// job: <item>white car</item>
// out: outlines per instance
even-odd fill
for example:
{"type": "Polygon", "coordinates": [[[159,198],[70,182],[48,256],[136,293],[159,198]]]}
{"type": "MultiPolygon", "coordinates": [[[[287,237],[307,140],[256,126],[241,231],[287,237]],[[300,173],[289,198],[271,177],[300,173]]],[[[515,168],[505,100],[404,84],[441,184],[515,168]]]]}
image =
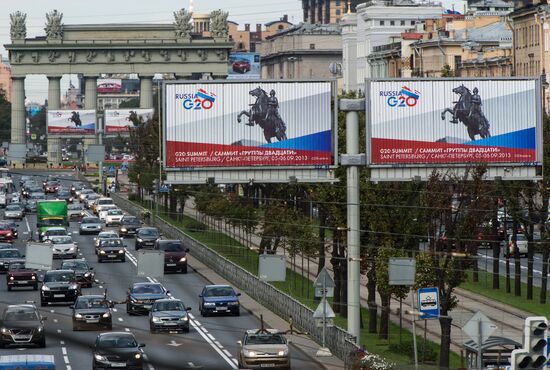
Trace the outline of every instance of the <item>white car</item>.
{"type": "Polygon", "coordinates": [[[95,192],[91,189],[83,189],[79,192],[81,193],[78,195],[80,203],[81,202],[83,202],[86,198],[88,194],[94,194],[95,192]]]}
{"type": "Polygon", "coordinates": [[[94,241],[95,247],[98,247],[102,239],[112,239],[119,238],[119,234],[117,232],[113,231],[102,231],[104,232],[100,232],[96,238],[94,238],[94,241]]]}
{"type": "Polygon", "coordinates": [[[110,198],[101,198],[97,200],[92,208],[95,214],[99,215],[99,212],[106,206],[113,206],[115,205],[114,201],[110,198]]]}
{"type": "Polygon", "coordinates": [[[45,231],[40,234],[40,238],[42,241],[46,241],[50,239],[55,236],[69,236],[68,232],[67,231],[64,227],[51,227],[45,231]]]}
{"type": "Polygon", "coordinates": [[[105,221],[108,211],[114,210],[119,208],[115,205],[105,205],[101,207],[101,208],[98,212],[98,216],[101,221],[105,221]]]}
{"type": "Polygon", "coordinates": [[[77,258],[79,250],[76,242],[73,241],[71,236],[52,236],[47,242],[52,244],[52,250],[54,258],[77,258]]]}
{"type": "Polygon", "coordinates": [[[84,205],[86,209],[90,209],[95,202],[102,197],[98,194],[89,194],[84,201],[84,205]]]}
{"type": "Polygon", "coordinates": [[[105,218],[105,222],[106,226],[115,225],[119,225],[124,215],[124,213],[119,209],[111,209],[113,210],[108,210],[106,215],[105,218]]]}
{"type": "MultiPolygon", "coordinates": [[[[527,239],[524,234],[519,234],[519,232],[516,236],[516,245],[518,249],[520,256],[527,256],[528,250],[528,243],[527,239]]],[[[505,247],[504,252],[504,256],[509,255],[507,256],[513,257],[515,253],[515,249],[512,240],[513,235],[509,234],[507,242],[503,241],[501,242],[501,246],[505,247]]]]}

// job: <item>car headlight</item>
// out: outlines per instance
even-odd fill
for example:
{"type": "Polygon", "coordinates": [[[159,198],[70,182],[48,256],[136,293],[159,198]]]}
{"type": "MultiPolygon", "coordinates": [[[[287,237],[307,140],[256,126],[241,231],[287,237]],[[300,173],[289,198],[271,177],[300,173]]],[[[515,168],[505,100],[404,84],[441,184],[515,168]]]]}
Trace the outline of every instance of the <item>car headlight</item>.
{"type": "Polygon", "coordinates": [[[6,234],[8,237],[12,236],[12,233],[10,232],[6,234]]]}
{"type": "Polygon", "coordinates": [[[248,350],[245,349],[243,352],[246,357],[256,357],[256,352],[248,350]]]}
{"type": "Polygon", "coordinates": [[[74,251],[75,249],[75,247],[71,247],[70,246],[69,251],[74,251]]]}
{"type": "Polygon", "coordinates": [[[143,239],[142,239],[138,237],[137,239],[136,237],[136,241],[141,243],[142,241],[143,243],[143,239]]]}
{"type": "Polygon", "coordinates": [[[119,254],[123,254],[124,252],[124,250],[119,250],[118,252],[119,254]]]}
{"type": "Polygon", "coordinates": [[[231,302],[228,302],[228,306],[234,306],[239,305],[239,301],[235,301],[231,302]]]}
{"type": "Polygon", "coordinates": [[[121,232],[127,232],[127,229],[125,228],[121,228],[121,232]]]}
{"type": "Polygon", "coordinates": [[[103,249],[102,251],[101,249],[100,254],[105,254],[106,253],[103,249]]]}
{"type": "Polygon", "coordinates": [[[134,357],[136,358],[134,359],[141,359],[142,356],[141,353],[136,353],[134,357]]]}
{"type": "Polygon", "coordinates": [[[185,262],[186,261],[186,257],[182,257],[179,261],[180,262],[185,262]]]}
{"type": "Polygon", "coordinates": [[[45,235],[45,232],[41,232],[40,235],[43,236],[45,235]]]}
{"type": "Polygon", "coordinates": [[[98,361],[103,361],[101,362],[107,361],[106,357],[103,356],[98,354],[95,354],[94,356],[97,362],[98,361]]]}
{"type": "Polygon", "coordinates": [[[278,352],[278,356],[286,356],[288,353],[288,349],[284,349],[286,350],[281,350],[278,352]]]}
{"type": "Polygon", "coordinates": [[[43,285],[41,288],[42,291],[50,291],[50,288],[47,286],[43,285]]]}
{"type": "Polygon", "coordinates": [[[74,317],[79,319],[83,317],[80,313],[76,313],[75,315],[76,316],[74,317]]]}
{"type": "Polygon", "coordinates": [[[14,279],[13,275],[12,277],[11,275],[9,278],[10,281],[13,281],[14,279]]]}
{"type": "Polygon", "coordinates": [[[215,306],[215,303],[211,302],[204,302],[204,306],[215,306]]]}
{"type": "Polygon", "coordinates": [[[77,290],[78,288],[78,284],[73,284],[69,286],[69,290],[77,290]]]}
{"type": "Polygon", "coordinates": [[[184,316],[180,318],[180,321],[188,321],[188,317],[186,316],[184,316]]]}
{"type": "Polygon", "coordinates": [[[153,316],[152,319],[152,321],[156,323],[161,322],[161,319],[159,317],[153,316]]]}
{"type": "Polygon", "coordinates": [[[102,315],[103,318],[107,318],[111,316],[111,313],[109,312],[107,312],[102,315]]]}
{"type": "Polygon", "coordinates": [[[31,278],[32,280],[36,280],[36,276],[34,274],[31,278]]]}
{"type": "Polygon", "coordinates": [[[0,331],[2,334],[6,334],[8,331],[9,330],[3,327],[1,329],[0,327],[0,331]]]}
{"type": "Polygon", "coordinates": [[[43,326],[40,326],[37,328],[38,332],[42,332],[43,330],[43,326]]]}

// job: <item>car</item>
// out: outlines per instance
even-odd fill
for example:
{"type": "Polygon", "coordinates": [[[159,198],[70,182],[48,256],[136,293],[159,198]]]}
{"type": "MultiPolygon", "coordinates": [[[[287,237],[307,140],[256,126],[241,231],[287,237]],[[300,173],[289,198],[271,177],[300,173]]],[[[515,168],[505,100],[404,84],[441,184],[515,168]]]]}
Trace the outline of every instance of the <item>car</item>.
{"type": "Polygon", "coordinates": [[[123,242],[119,237],[115,239],[101,239],[97,248],[96,247],[97,255],[97,261],[100,263],[106,261],[116,261],[125,262],[126,258],[125,249],[123,242]]]}
{"type": "Polygon", "coordinates": [[[126,310],[129,315],[149,313],[155,301],[161,299],[170,299],[168,295],[169,291],[165,289],[163,285],[159,283],[141,282],[139,283],[134,283],[128,290],[126,303],[127,305],[126,310]]]}
{"type": "MultiPolygon", "coordinates": [[[[527,256],[528,250],[528,242],[525,234],[521,234],[517,233],[516,236],[516,240],[515,247],[516,245],[520,256],[527,256]]],[[[514,235],[510,234],[507,241],[502,241],[501,246],[504,255],[509,257],[513,257],[515,253],[515,249],[513,241],[513,236],[514,235]]]]}
{"type": "Polygon", "coordinates": [[[154,227],[145,227],[137,229],[136,235],[135,246],[135,250],[138,250],[142,248],[146,248],[153,249],[157,240],[160,239],[161,235],[158,229],[154,227]]]}
{"type": "Polygon", "coordinates": [[[235,72],[243,74],[251,70],[251,66],[249,62],[245,60],[236,60],[232,65],[232,70],[235,72]]]}
{"type": "Polygon", "coordinates": [[[18,239],[18,228],[19,226],[15,221],[11,220],[0,220],[0,224],[2,224],[6,225],[10,227],[12,231],[12,235],[13,239],[18,239]]]}
{"type": "Polygon", "coordinates": [[[77,260],[63,260],[61,264],[60,269],[65,270],[73,270],[75,273],[77,281],[82,287],[86,287],[91,288],[95,279],[94,268],[89,265],[85,259],[79,259],[77,260]]]}
{"type": "Polygon", "coordinates": [[[48,181],[44,186],[44,192],[47,193],[57,193],[57,192],[60,187],[61,186],[59,182],[55,181],[48,181]]]}
{"type": "Polygon", "coordinates": [[[11,249],[0,249],[0,273],[3,273],[7,272],[11,263],[20,262],[25,263],[24,255],[21,255],[18,249],[12,247],[11,249]]]}
{"type": "Polygon", "coordinates": [[[68,231],[63,227],[51,227],[41,233],[40,234],[40,240],[44,242],[50,239],[55,236],[69,236],[68,231]]]}
{"type": "Polygon", "coordinates": [[[43,278],[40,292],[41,306],[46,306],[50,303],[70,302],[72,304],[81,293],[80,286],[77,282],[75,272],[72,270],[51,270],[46,272],[43,278]]]}
{"type": "Polygon", "coordinates": [[[30,193],[30,194],[25,207],[27,212],[36,212],[37,208],[37,202],[41,200],[46,200],[46,196],[44,193],[36,192],[32,192],[34,193],[30,193]]]}
{"type": "Polygon", "coordinates": [[[107,213],[108,211],[117,209],[119,208],[115,205],[106,205],[102,206],[100,211],[96,213],[101,221],[105,221],[106,219],[107,213]]]}
{"type": "Polygon", "coordinates": [[[76,331],[86,329],[99,329],[112,330],[112,307],[114,306],[112,302],[106,299],[105,295],[81,295],[76,300],[74,304],[70,307],[72,310],[72,317],[73,331],[76,331]]]}
{"type": "Polygon", "coordinates": [[[108,333],[102,333],[97,336],[93,349],[93,370],[104,369],[122,368],[134,370],[143,370],[144,358],[143,348],[146,344],[138,344],[134,336],[131,332],[110,332],[108,333]]]}
{"type": "Polygon", "coordinates": [[[97,234],[101,232],[102,230],[102,224],[98,217],[83,217],[81,221],[80,220],[79,233],[80,235],[89,234],[97,234]]]}
{"type": "Polygon", "coordinates": [[[105,218],[105,222],[106,226],[119,225],[121,224],[121,221],[124,215],[123,211],[119,209],[114,209],[107,211],[105,218]]]}
{"type": "Polygon", "coordinates": [[[73,203],[68,205],[68,218],[71,219],[77,218],[78,219],[82,217],[83,213],[84,210],[82,205],[78,203],[73,203]]]}
{"type": "MultiPolygon", "coordinates": [[[[106,231],[103,231],[98,234],[94,239],[94,243],[96,250],[99,246],[99,244],[101,240],[110,239],[118,239],[120,238],[116,231],[110,230],[106,231]]],[[[96,253],[97,255],[97,250],[96,253]]]]}
{"type": "Polygon", "coordinates": [[[73,241],[72,237],[68,235],[56,235],[52,236],[45,240],[47,243],[51,243],[52,245],[53,258],[71,258],[76,259],[78,255],[79,251],[77,242],[73,241]]]}
{"type": "Polygon", "coordinates": [[[242,340],[237,342],[240,347],[237,358],[239,368],[251,369],[276,368],[290,369],[291,363],[288,343],[283,334],[274,329],[254,329],[252,330],[247,330],[244,335],[242,340]]]}
{"type": "Polygon", "coordinates": [[[199,296],[199,311],[201,316],[205,317],[211,314],[232,314],[236,316],[240,316],[240,304],[239,299],[240,293],[236,293],[232,287],[228,285],[206,285],[199,296]]]}
{"type": "Polygon", "coordinates": [[[101,198],[101,195],[94,193],[93,194],[89,194],[87,195],[85,200],[84,201],[84,207],[87,209],[91,209],[92,205],[96,202],[95,201],[101,198]]]}
{"type": "Polygon", "coordinates": [[[0,224],[0,241],[12,243],[10,242],[13,242],[14,237],[12,229],[9,225],[1,223],[0,224]]]}
{"type": "Polygon", "coordinates": [[[19,194],[13,193],[11,195],[10,202],[13,203],[19,203],[21,202],[21,198],[19,194]]]}
{"type": "Polygon", "coordinates": [[[6,275],[7,287],[8,291],[10,291],[14,288],[25,287],[31,287],[35,290],[38,290],[38,277],[35,271],[31,269],[25,268],[25,262],[13,262],[9,264],[8,270],[6,275]]]}
{"type": "Polygon", "coordinates": [[[75,182],[71,184],[70,190],[74,197],[75,195],[76,197],[76,191],[79,190],[83,189],[85,186],[83,183],[79,182],[75,182]]]}
{"type": "Polygon", "coordinates": [[[119,229],[119,233],[121,237],[129,236],[131,235],[135,235],[137,231],[137,229],[141,227],[142,223],[138,218],[134,216],[124,215],[122,219],[121,218],[121,223],[119,229]]]}
{"type": "Polygon", "coordinates": [[[81,203],[84,202],[88,194],[95,194],[94,190],[86,188],[80,191],[78,195],[78,198],[81,203]]]}
{"type": "Polygon", "coordinates": [[[37,184],[32,184],[27,186],[27,185],[23,188],[21,193],[24,199],[25,198],[30,198],[30,195],[34,193],[43,193],[43,188],[37,184]]]}
{"type": "Polygon", "coordinates": [[[178,299],[161,299],[154,302],[149,314],[149,324],[151,333],[155,333],[163,331],[171,333],[180,331],[185,332],[189,332],[190,328],[188,312],[192,309],[190,307],[186,307],[182,301],[178,299]]]}
{"type": "Polygon", "coordinates": [[[164,268],[165,272],[170,271],[178,271],[184,274],[186,274],[188,270],[187,265],[187,253],[190,249],[185,247],[182,241],[178,240],[156,240],[154,248],[156,250],[164,251],[164,268]]]}
{"type": "Polygon", "coordinates": [[[70,191],[64,188],[60,188],[57,193],[56,198],[58,200],[64,200],[68,203],[73,203],[74,199],[70,191]]]}
{"type": "Polygon", "coordinates": [[[46,337],[44,327],[44,322],[47,317],[42,317],[37,308],[32,304],[20,304],[16,305],[8,305],[3,312],[2,317],[0,331],[0,347],[4,348],[8,346],[35,345],[42,348],[46,347],[46,337]]]}
{"type": "Polygon", "coordinates": [[[6,206],[4,213],[4,218],[7,219],[16,219],[21,220],[25,217],[25,212],[24,207],[18,204],[10,204],[6,206]]]}
{"type": "Polygon", "coordinates": [[[43,187],[44,185],[45,187],[48,182],[57,182],[58,180],[56,176],[52,175],[48,175],[43,181],[42,183],[43,187]]]}
{"type": "Polygon", "coordinates": [[[99,213],[105,205],[106,206],[111,206],[115,205],[114,201],[110,198],[101,198],[97,200],[96,200],[93,206],[92,207],[92,211],[97,215],[99,215],[99,213]]]}
{"type": "Polygon", "coordinates": [[[27,182],[32,181],[32,176],[24,175],[22,176],[21,177],[19,182],[20,186],[22,186],[27,182]]]}
{"type": "Polygon", "coordinates": [[[14,248],[13,244],[4,242],[0,242],[0,249],[14,249],[14,248]]]}

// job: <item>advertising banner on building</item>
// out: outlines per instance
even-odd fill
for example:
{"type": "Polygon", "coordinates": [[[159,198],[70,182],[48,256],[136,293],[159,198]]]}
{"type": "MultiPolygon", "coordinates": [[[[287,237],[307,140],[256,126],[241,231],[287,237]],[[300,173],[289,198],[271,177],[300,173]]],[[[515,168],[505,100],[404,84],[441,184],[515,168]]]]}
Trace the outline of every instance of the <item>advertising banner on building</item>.
{"type": "Polygon", "coordinates": [[[517,163],[530,165],[541,160],[537,155],[537,138],[540,133],[541,105],[538,81],[533,79],[479,79],[475,80],[441,79],[437,80],[391,80],[367,81],[367,90],[369,111],[367,115],[367,146],[370,150],[369,164],[374,165],[393,165],[493,163],[517,163]]]}
{"type": "Polygon", "coordinates": [[[240,80],[249,79],[261,79],[260,54],[256,53],[243,53],[245,52],[237,53],[230,53],[229,62],[228,75],[227,79],[236,79],[240,80]]]}
{"type": "Polygon", "coordinates": [[[122,91],[122,80],[120,79],[98,79],[97,82],[97,92],[100,93],[118,93],[122,91]]]}
{"type": "Polygon", "coordinates": [[[153,118],[154,110],[152,109],[119,109],[115,110],[105,110],[105,134],[128,133],[130,127],[135,127],[135,123],[142,122],[146,123],[153,118]]]}
{"type": "Polygon", "coordinates": [[[332,143],[332,82],[246,82],[226,83],[175,83],[166,85],[165,148],[166,168],[196,167],[298,166],[311,165],[329,165],[333,164],[332,143]]]}
{"type": "Polygon", "coordinates": [[[49,110],[47,114],[48,123],[47,121],[48,134],[68,134],[91,135],[95,135],[96,129],[96,110],[49,110]]]}

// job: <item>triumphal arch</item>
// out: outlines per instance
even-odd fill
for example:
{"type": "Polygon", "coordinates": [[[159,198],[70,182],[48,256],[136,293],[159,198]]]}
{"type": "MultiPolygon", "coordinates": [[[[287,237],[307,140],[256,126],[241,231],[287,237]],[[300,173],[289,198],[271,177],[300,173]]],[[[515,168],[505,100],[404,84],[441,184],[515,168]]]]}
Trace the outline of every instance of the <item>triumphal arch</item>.
{"type": "MultiPolygon", "coordinates": [[[[229,41],[226,12],[218,10],[211,13],[208,32],[204,32],[204,23],[199,30],[193,25],[192,13],[182,9],[174,13],[174,21],[170,24],[91,24],[63,25],[63,14],[55,10],[46,15],[45,35],[27,39],[26,24],[26,14],[19,12],[11,14],[11,43],[4,46],[8,50],[12,73],[12,111],[11,144],[26,144],[25,89],[24,84],[27,74],[47,75],[48,81],[48,110],[60,109],[61,100],[60,79],[65,74],[81,74],[85,80],[84,109],[97,109],[97,79],[100,74],[138,74],[140,79],[140,108],[153,108],[153,78],[155,74],[172,75],[181,80],[202,75],[210,76],[215,79],[227,77],[228,58],[232,45],[229,41]]],[[[48,135],[48,152],[49,162],[58,163],[59,159],[59,136],[48,135]]],[[[96,135],[84,139],[84,145],[96,142],[96,135]]]]}

